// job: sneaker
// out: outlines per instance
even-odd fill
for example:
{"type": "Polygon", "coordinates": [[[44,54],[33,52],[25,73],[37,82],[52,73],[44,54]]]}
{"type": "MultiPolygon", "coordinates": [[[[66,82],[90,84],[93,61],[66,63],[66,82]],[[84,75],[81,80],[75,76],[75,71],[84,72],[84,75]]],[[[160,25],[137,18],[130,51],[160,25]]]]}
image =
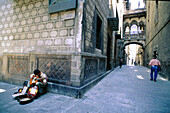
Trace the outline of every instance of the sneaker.
{"type": "Polygon", "coordinates": [[[156,80],[153,81],[156,82],[156,80]]]}
{"type": "Polygon", "coordinates": [[[153,79],[149,79],[152,81],[153,81],[153,79]]]}

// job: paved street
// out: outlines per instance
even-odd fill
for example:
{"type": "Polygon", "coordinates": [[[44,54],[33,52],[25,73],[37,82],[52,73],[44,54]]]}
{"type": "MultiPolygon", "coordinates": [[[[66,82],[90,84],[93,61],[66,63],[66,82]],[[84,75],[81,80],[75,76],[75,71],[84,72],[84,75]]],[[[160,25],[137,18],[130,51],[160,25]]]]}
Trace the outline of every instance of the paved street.
{"type": "Polygon", "coordinates": [[[121,69],[117,68],[109,74],[101,81],[84,95],[82,99],[77,99],[70,97],[57,94],[49,93],[41,96],[37,99],[30,103],[23,105],[21,105],[15,100],[11,96],[20,86],[8,84],[6,83],[0,82],[0,113],[36,113],[34,112],[41,113],[170,113],[170,82],[166,80],[159,76],[158,77],[157,82],[150,81],[149,75],[150,69],[140,66],[123,66],[121,69]]]}

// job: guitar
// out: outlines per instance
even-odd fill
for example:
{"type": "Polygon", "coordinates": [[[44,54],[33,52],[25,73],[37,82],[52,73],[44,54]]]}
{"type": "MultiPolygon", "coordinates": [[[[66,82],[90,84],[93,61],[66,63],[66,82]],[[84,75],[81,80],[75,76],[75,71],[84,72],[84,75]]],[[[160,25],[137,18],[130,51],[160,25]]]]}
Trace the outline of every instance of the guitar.
{"type": "Polygon", "coordinates": [[[29,84],[30,82],[30,86],[31,85],[35,83],[36,84],[40,78],[38,77],[40,76],[33,75],[32,79],[31,77],[29,84]]]}

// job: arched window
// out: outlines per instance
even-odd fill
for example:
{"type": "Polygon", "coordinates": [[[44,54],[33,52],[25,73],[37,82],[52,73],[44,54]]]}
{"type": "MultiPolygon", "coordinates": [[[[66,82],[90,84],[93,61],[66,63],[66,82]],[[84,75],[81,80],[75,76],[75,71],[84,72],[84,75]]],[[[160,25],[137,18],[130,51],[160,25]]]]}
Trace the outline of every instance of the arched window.
{"type": "Polygon", "coordinates": [[[127,26],[125,32],[127,34],[129,34],[129,26],[127,26]]]}
{"type": "Polygon", "coordinates": [[[143,21],[140,21],[139,24],[139,29],[138,27],[139,33],[140,34],[144,34],[144,28],[145,26],[143,21]]]}
{"type": "Polygon", "coordinates": [[[143,28],[139,26],[138,28],[139,32],[140,34],[142,30],[142,29],[143,28]]]}
{"type": "Polygon", "coordinates": [[[134,24],[131,26],[131,30],[130,34],[138,34],[138,31],[137,26],[138,25],[134,24]]]}

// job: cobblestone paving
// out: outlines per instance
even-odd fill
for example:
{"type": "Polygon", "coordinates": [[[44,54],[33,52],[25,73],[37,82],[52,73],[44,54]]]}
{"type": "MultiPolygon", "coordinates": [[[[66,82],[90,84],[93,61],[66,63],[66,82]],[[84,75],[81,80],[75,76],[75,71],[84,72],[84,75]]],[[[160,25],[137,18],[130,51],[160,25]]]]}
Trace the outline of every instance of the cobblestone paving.
{"type": "Polygon", "coordinates": [[[0,113],[40,113],[170,113],[170,81],[168,81],[159,76],[158,75],[157,82],[149,81],[149,77],[150,69],[140,66],[124,66],[121,68],[117,68],[109,74],[95,86],[84,95],[82,99],[77,99],[70,97],[57,94],[49,93],[43,95],[36,99],[32,102],[27,104],[21,105],[15,100],[11,96],[16,90],[22,86],[13,85],[1,82],[0,83],[0,113]]]}

